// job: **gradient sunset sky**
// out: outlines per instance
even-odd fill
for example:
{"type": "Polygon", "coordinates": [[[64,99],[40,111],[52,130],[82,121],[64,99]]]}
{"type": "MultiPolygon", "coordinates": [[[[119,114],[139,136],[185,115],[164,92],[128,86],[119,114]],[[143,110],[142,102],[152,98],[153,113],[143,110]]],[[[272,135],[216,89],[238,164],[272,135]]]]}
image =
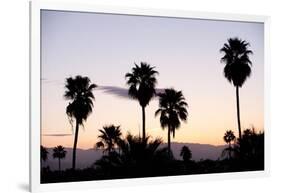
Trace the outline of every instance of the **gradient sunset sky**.
{"type": "MultiPolygon", "coordinates": [[[[237,125],[235,88],[224,78],[223,73],[224,64],[219,62],[222,55],[219,51],[228,38],[238,37],[249,42],[250,48],[254,53],[250,58],[253,64],[251,77],[246,81],[240,92],[241,125],[243,129],[249,128],[253,125],[259,130],[264,130],[264,96],[264,26],[260,23],[237,22],[189,19],[102,14],[42,10],[41,15],[41,70],[42,102],[41,121],[42,145],[49,147],[60,145],[67,147],[73,147],[73,140],[72,129],[65,112],[65,108],[69,102],[63,99],[65,78],[78,75],[88,76],[92,82],[104,88],[108,86],[127,88],[125,80],[125,73],[130,72],[135,62],[139,64],[142,61],[149,63],[159,72],[157,88],[168,88],[172,87],[183,92],[189,106],[188,110],[189,114],[187,123],[183,123],[176,132],[176,137],[171,141],[220,145],[225,143],[222,138],[226,130],[230,129],[234,131],[237,137],[237,125]]],[[[78,148],[89,149],[97,142],[98,130],[108,124],[120,125],[124,136],[129,131],[133,134],[138,135],[142,127],[141,109],[138,102],[124,97],[119,97],[102,89],[94,89],[95,99],[93,113],[89,116],[84,129],[80,128],[78,144],[78,148]]],[[[159,117],[155,117],[154,114],[158,107],[158,101],[154,98],[146,109],[146,132],[154,138],[161,137],[166,143],[167,131],[162,129],[159,122],[159,117]]]]}

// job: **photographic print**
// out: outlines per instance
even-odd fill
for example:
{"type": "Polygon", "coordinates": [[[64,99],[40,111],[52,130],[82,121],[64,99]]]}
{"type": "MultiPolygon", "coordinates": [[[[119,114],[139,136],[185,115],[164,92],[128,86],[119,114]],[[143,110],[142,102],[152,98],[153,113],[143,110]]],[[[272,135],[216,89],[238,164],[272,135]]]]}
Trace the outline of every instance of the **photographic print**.
{"type": "Polygon", "coordinates": [[[41,65],[41,111],[40,184],[54,183],[169,176],[256,171],[264,171],[264,134],[264,22],[250,22],[137,15],[53,10],[40,9],[41,65]]]}

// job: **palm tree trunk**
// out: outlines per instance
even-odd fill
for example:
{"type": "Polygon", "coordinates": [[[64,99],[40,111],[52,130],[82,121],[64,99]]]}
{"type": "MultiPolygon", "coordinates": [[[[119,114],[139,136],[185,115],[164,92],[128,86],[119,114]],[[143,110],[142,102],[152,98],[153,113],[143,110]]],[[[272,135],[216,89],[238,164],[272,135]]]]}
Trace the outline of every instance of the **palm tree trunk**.
{"type": "Polygon", "coordinates": [[[74,142],[73,151],[72,166],[72,170],[75,170],[76,162],[76,152],[78,137],[79,127],[79,125],[76,119],[76,126],[75,135],[74,142]]]}
{"type": "Polygon", "coordinates": [[[142,139],[144,142],[146,137],[145,128],[145,108],[146,107],[142,106],[142,116],[143,124],[142,122],[143,130],[143,135],[142,139]]]}
{"type": "Polygon", "coordinates": [[[239,137],[241,140],[241,131],[240,118],[240,114],[239,99],[239,88],[240,87],[236,86],[236,95],[237,109],[237,115],[238,125],[239,137]]]}
{"type": "Polygon", "coordinates": [[[229,159],[231,159],[231,141],[229,144],[229,153],[228,151],[229,155],[229,159]]]}
{"type": "Polygon", "coordinates": [[[58,158],[59,164],[59,173],[61,170],[61,162],[60,158],[58,158]]]}
{"type": "Polygon", "coordinates": [[[171,150],[170,137],[170,129],[171,131],[170,126],[168,126],[168,135],[167,139],[168,143],[168,153],[170,157],[171,155],[171,150]]]}

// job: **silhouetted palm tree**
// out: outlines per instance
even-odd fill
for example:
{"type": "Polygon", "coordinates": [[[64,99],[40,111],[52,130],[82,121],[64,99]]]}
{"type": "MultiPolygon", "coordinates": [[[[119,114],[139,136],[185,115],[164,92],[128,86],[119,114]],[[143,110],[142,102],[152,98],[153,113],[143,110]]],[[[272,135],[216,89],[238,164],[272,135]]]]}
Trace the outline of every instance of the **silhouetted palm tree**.
{"type": "Polygon", "coordinates": [[[142,138],[144,139],[146,138],[145,127],[145,108],[149,103],[152,98],[155,94],[155,88],[157,81],[155,76],[159,73],[153,69],[156,67],[152,67],[148,64],[142,61],[139,67],[136,63],[135,65],[136,66],[132,68],[132,73],[128,73],[124,76],[127,78],[127,84],[129,85],[129,89],[128,94],[134,99],[138,100],[139,103],[142,109],[142,122],[143,134],[142,138]]]}
{"type": "Polygon", "coordinates": [[[183,146],[180,153],[180,155],[183,159],[185,163],[186,162],[190,161],[190,160],[192,156],[191,150],[186,146],[183,146]]]}
{"type": "Polygon", "coordinates": [[[111,177],[115,175],[121,176],[127,174],[124,176],[137,177],[143,177],[147,175],[156,174],[154,173],[158,166],[169,160],[169,157],[166,149],[158,149],[162,142],[162,140],[158,138],[154,140],[149,140],[150,137],[146,137],[145,139],[142,139],[138,136],[134,136],[129,133],[124,139],[120,140],[119,145],[121,151],[120,155],[113,151],[108,154],[104,156],[99,160],[96,161],[95,164],[99,168],[107,175],[111,177]]]}
{"type": "Polygon", "coordinates": [[[90,79],[87,77],[77,76],[74,78],[70,77],[66,79],[65,87],[66,89],[64,96],[66,99],[71,101],[68,105],[66,109],[67,116],[70,118],[70,123],[72,124],[74,118],[76,122],[75,134],[74,141],[73,150],[72,167],[73,171],[75,169],[76,161],[76,151],[78,139],[79,127],[81,124],[83,127],[83,123],[87,118],[92,111],[93,105],[94,96],[92,92],[92,91],[96,86],[95,84],[91,84],[90,79]]]}
{"type": "Polygon", "coordinates": [[[134,136],[129,133],[128,133],[125,139],[120,141],[119,144],[120,148],[122,152],[122,155],[126,157],[126,159],[140,160],[145,161],[149,161],[153,156],[156,152],[156,151],[162,142],[163,141],[159,138],[158,138],[154,140],[149,140],[150,137],[146,137],[145,139],[140,139],[138,136],[134,136]]]}
{"type": "Polygon", "coordinates": [[[122,138],[120,138],[122,134],[120,128],[120,126],[108,125],[110,126],[104,126],[103,129],[101,129],[99,130],[101,134],[97,137],[102,141],[97,142],[96,145],[97,148],[103,148],[110,153],[117,144],[118,146],[118,144],[121,139],[122,138]]]}
{"type": "Polygon", "coordinates": [[[171,154],[170,139],[170,134],[173,133],[173,137],[175,137],[175,129],[179,128],[181,124],[181,120],[186,122],[188,114],[187,109],[188,106],[183,95],[181,91],[177,91],[173,89],[165,89],[164,93],[160,93],[159,96],[159,109],[154,113],[156,117],[159,113],[160,115],[160,119],[161,127],[164,129],[166,126],[168,129],[168,146],[169,154],[171,154]]]}
{"type": "Polygon", "coordinates": [[[64,159],[66,155],[67,152],[65,150],[63,146],[59,145],[60,146],[54,147],[53,152],[53,158],[55,159],[57,158],[59,162],[59,171],[61,171],[61,159],[64,159]]]}
{"type": "Polygon", "coordinates": [[[41,160],[45,162],[48,158],[48,153],[49,153],[47,149],[43,146],[41,144],[40,148],[41,160]]]}
{"type": "Polygon", "coordinates": [[[221,59],[221,63],[222,62],[226,64],[224,68],[224,75],[230,83],[231,82],[236,88],[237,112],[238,128],[239,134],[239,138],[241,138],[241,130],[240,117],[239,96],[239,87],[242,87],[246,79],[250,76],[251,72],[251,66],[252,64],[249,58],[249,55],[252,54],[252,51],[248,49],[250,45],[249,44],[249,43],[238,38],[230,38],[229,40],[228,38],[228,43],[225,43],[222,49],[219,51],[224,53],[224,55],[221,59]]]}
{"type": "Polygon", "coordinates": [[[236,137],[235,136],[233,132],[234,131],[228,130],[227,129],[226,133],[225,133],[223,138],[225,142],[230,146],[223,151],[225,151],[226,150],[228,153],[229,160],[231,157],[231,151],[233,150],[231,144],[231,142],[235,140],[236,137]]]}

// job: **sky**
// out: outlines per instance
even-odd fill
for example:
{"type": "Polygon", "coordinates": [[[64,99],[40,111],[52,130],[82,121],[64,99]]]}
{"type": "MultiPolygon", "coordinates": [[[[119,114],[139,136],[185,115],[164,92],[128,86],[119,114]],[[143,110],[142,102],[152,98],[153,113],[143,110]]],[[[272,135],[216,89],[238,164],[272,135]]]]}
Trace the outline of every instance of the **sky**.
{"type": "MultiPolygon", "coordinates": [[[[73,147],[73,131],[65,111],[66,107],[70,101],[65,100],[63,96],[65,91],[64,84],[67,77],[79,75],[88,76],[92,83],[98,84],[98,88],[93,91],[95,98],[93,112],[84,124],[84,128],[80,128],[78,143],[78,148],[87,149],[92,148],[98,140],[99,131],[103,126],[112,124],[119,125],[124,136],[129,132],[135,135],[141,134],[142,122],[141,109],[138,102],[127,97],[119,96],[113,92],[115,88],[123,92],[127,88],[125,74],[131,70],[135,63],[146,62],[155,68],[160,73],[157,77],[157,89],[172,88],[182,91],[188,105],[188,120],[182,123],[171,142],[183,142],[219,145],[224,144],[223,137],[225,131],[231,129],[238,137],[237,124],[235,87],[223,77],[224,64],[219,61],[222,55],[219,51],[228,38],[238,37],[250,43],[250,49],[254,52],[250,57],[252,64],[252,74],[240,90],[240,109],[242,130],[254,126],[258,132],[264,128],[264,27],[262,23],[239,22],[143,16],[121,15],[41,10],[41,140],[42,145],[49,147],[60,145],[67,147],[73,147]]],[[[167,139],[167,130],[161,128],[159,120],[154,114],[158,107],[158,99],[153,99],[146,108],[146,132],[154,139],[160,136],[165,143],[167,139]]]]}

